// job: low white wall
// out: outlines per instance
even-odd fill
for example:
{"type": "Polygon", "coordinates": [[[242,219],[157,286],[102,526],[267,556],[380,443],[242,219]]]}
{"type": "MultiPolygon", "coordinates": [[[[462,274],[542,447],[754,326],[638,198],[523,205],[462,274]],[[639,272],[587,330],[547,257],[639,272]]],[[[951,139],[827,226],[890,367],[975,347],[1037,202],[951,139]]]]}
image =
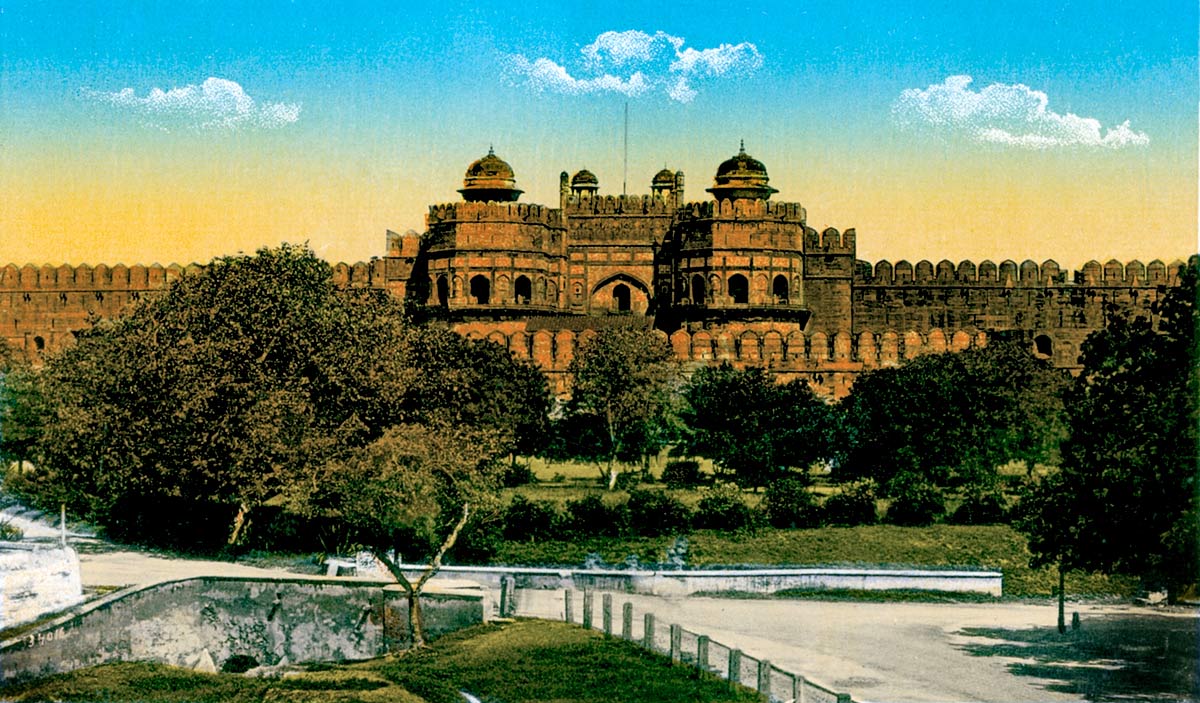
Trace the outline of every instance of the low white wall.
{"type": "Polygon", "coordinates": [[[0,544],[0,629],[35,620],[47,613],[69,607],[83,601],[79,560],[75,550],[69,547],[49,547],[16,543],[0,544]]]}
{"type": "MultiPolygon", "coordinates": [[[[1002,573],[997,571],[828,567],[813,567],[709,570],[584,570],[525,567],[495,567],[445,566],[440,573],[448,578],[470,579],[497,589],[503,576],[512,576],[517,588],[550,589],[604,590],[665,596],[712,592],[738,592],[768,594],[787,589],[917,590],[941,592],[980,593],[999,597],[1002,593],[1002,573]]],[[[416,577],[422,570],[419,565],[404,565],[402,569],[416,577]]]]}

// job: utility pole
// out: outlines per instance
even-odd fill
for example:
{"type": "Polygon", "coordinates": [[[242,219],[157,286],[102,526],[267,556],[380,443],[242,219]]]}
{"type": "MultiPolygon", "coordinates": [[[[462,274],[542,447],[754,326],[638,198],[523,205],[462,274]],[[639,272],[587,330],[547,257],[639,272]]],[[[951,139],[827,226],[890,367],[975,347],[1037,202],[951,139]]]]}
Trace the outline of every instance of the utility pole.
{"type": "Polygon", "coordinates": [[[624,106],[624,145],[623,172],[622,195],[627,195],[627,179],[628,157],[628,135],[629,119],[628,100],[626,100],[624,106]]]}

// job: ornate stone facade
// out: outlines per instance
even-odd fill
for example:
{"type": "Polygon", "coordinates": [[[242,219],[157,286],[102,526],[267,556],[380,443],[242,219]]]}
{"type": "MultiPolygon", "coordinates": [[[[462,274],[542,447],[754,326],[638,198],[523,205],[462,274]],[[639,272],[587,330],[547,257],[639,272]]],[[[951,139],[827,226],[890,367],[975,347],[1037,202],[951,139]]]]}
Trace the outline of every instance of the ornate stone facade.
{"type": "MultiPolygon", "coordinates": [[[[843,396],[859,372],[930,352],[968,349],[996,335],[1017,337],[1062,368],[1077,368],[1080,343],[1102,325],[1109,309],[1144,310],[1177,281],[1184,262],[1091,262],[1071,274],[1051,262],[870,262],[856,260],[856,231],[811,228],[801,204],[773,201],[766,167],[742,150],[719,166],[707,200],[689,203],[684,197],[684,173],[663,169],[651,179],[649,195],[602,195],[597,177],[587,170],[561,175],[558,207],[520,203],[515,171],[491,151],[467,169],[459,202],[430,206],[424,233],[388,233],[386,255],[369,263],[335,266],[337,283],[347,286],[376,286],[426,306],[468,336],[489,338],[542,366],[560,392],[566,387],[564,375],[578,341],[607,325],[659,329],[684,362],[764,366],[781,380],[804,377],[824,395],[843,396]]],[[[186,272],[181,267],[8,267],[0,270],[0,333],[14,346],[35,357],[64,344],[94,316],[108,316],[186,272]]]]}

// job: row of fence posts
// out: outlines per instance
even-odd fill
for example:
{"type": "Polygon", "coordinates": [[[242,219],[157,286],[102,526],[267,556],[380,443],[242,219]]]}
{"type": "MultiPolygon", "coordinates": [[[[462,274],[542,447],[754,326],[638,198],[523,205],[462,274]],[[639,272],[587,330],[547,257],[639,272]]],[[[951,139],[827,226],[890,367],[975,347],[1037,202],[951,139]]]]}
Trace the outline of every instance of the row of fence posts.
{"type": "MultiPolygon", "coordinates": [[[[778,669],[766,659],[757,660],[744,654],[741,650],[715,642],[707,636],[696,634],[694,667],[719,674],[719,668],[712,665],[709,651],[715,646],[728,651],[726,678],[731,684],[741,684],[752,687],[771,701],[790,699],[773,694],[776,689],[796,703],[853,703],[850,694],[834,692],[808,680],[803,676],[778,669]],[[743,659],[757,663],[757,678],[753,681],[742,681],[743,659]],[[775,676],[782,677],[783,681],[774,680],[775,676]]],[[[662,652],[655,644],[657,622],[655,615],[649,612],[643,614],[642,638],[635,639],[633,633],[634,616],[632,603],[626,601],[621,608],[620,637],[638,644],[647,650],[662,652]]],[[[685,631],[680,625],[670,624],[669,629],[669,648],[666,652],[673,661],[687,663],[682,644],[685,631]]],[[[601,619],[600,628],[606,636],[614,636],[612,593],[602,593],[601,598],[601,619]]],[[[582,594],[582,617],[580,621],[584,629],[595,629],[594,614],[595,592],[586,589],[582,594]]],[[[564,621],[575,624],[575,590],[564,589],[564,621]]],[[[505,606],[513,603],[513,584],[501,585],[501,614],[506,613],[505,606]]]]}

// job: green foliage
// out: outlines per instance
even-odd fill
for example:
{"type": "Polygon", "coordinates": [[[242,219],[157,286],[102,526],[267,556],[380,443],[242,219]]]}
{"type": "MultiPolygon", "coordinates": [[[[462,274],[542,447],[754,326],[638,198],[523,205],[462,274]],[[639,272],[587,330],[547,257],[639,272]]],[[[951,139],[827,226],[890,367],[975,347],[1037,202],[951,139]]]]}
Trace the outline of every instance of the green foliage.
{"type": "Polygon", "coordinates": [[[12,407],[1,407],[4,453],[33,460],[38,468],[23,488],[45,507],[65,502],[70,510],[105,526],[113,537],[207,551],[238,542],[263,504],[283,492],[303,492],[327,464],[379,439],[388,428],[401,424],[454,425],[486,429],[495,452],[513,451],[544,435],[548,396],[543,375],[490,342],[467,340],[444,327],[416,328],[406,322],[402,308],[385,291],[335,288],[330,267],[306,248],[286,245],[247,256],[224,257],[182,278],[123,317],[100,322],[39,372],[20,370],[6,379],[12,407]]]}
{"type": "Polygon", "coordinates": [[[1008,521],[1008,502],[998,481],[990,485],[978,485],[970,486],[964,493],[962,502],[948,520],[953,524],[970,525],[1000,524],[1008,521]]]}
{"type": "Polygon", "coordinates": [[[222,673],[240,674],[258,666],[259,662],[252,656],[241,654],[235,654],[222,663],[221,670],[222,673]]]}
{"type": "Polygon", "coordinates": [[[609,487],[614,487],[616,480],[616,460],[633,461],[661,449],[673,433],[671,422],[671,386],[677,375],[674,355],[660,332],[618,328],[600,330],[579,345],[568,369],[572,379],[571,398],[565,408],[563,424],[566,430],[558,434],[570,440],[564,443],[565,452],[576,457],[607,462],[609,487]]]}
{"type": "Polygon", "coordinates": [[[24,531],[18,526],[12,523],[11,519],[0,520],[0,541],[21,541],[24,537],[24,531]]]}
{"type": "Polygon", "coordinates": [[[819,526],[822,520],[822,511],[813,494],[803,480],[793,477],[784,477],[770,483],[766,489],[764,499],[765,516],[768,524],[776,528],[806,528],[819,526]]]}
{"type": "Polygon", "coordinates": [[[721,484],[706,491],[697,506],[693,520],[694,528],[701,529],[737,531],[752,529],[758,525],[760,515],[747,504],[741,490],[734,484],[721,484]]]}
{"type": "Polygon", "coordinates": [[[895,525],[918,526],[928,525],[939,520],[945,513],[945,500],[941,491],[935,486],[921,477],[910,474],[904,474],[894,478],[889,486],[891,500],[886,513],[886,521],[895,525]]]}
{"type": "Polygon", "coordinates": [[[1200,552],[1196,527],[1200,517],[1197,497],[1200,442],[1200,354],[1197,305],[1197,267],[1194,262],[1182,270],[1183,282],[1150,306],[1151,317],[1112,317],[1105,330],[1091,334],[1082,347],[1083,368],[1068,396],[1067,408],[1070,439],[1064,444],[1061,471],[1042,480],[1021,501],[1019,526],[1027,533],[1037,563],[1060,563],[1066,567],[1128,572],[1142,576],[1149,587],[1166,587],[1172,599],[1200,573],[1200,552]]]}
{"type": "Polygon", "coordinates": [[[804,467],[829,455],[831,427],[829,410],[802,380],[778,385],[762,368],[752,367],[739,370],[725,363],[717,367],[704,367],[697,370],[684,390],[686,404],[681,413],[681,419],[686,429],[678,452],[689,455],[700,455],[709,458],[743,486],[762,486],[785,473],[790,466],[804,467]]]}
{"type": "Polygon", "coordinates": [[[660,479],[669,489],[693,488],[704,484],[706,480],[701,472],[699,462],[694,460],[673,460],[666,463],[660,479]]]}
{"type": "Polygon", "coordinates": [[[963,352],[919,356],[898,368],[879,369],[860,375],[842,406],[846,451],[838,469],[839,476],[855,478],[871,477],[886,486],[898,474],[919,474],[935,484],[945,486],[967,484],[993,475],[996,466],[1013,460],[1031,463],[1053,459],[1064,433],[1061,394],[1070,378],[1015,343],[996,340],[983,348],[963,352]]]}
{"type": "Polygon", "coordinates": [[[627,502],[612,504],[608,503],[598,494],[592,493],[566,503],[565,526],[568,532],[582,537],[593,536],[617,536],[627,533],[630,528],[630,516],[627,502]]]}
{"type": "Polygon", "coordinates": [[[562,517],[553,503],[542,501],[530,501],[523,496],[516,495],[505,511],[503,521],[503,538],[512,541],[541,541],[558,537],[562,521],[562,517]]]}
{"type": "Polygon", "coordinates": [[[844,526],[867,525],[879,522],[876,504],[875,486],[873,482],[864,481],[843,487],[842,490],[829,496],[823,504],[823,520],[825,524],[844,526]]]}
{"type": "Polygon", "coordinates": [[[689,531],[692,516],[690,510],[676,498],[665,492],[659,491],[635,489],[630,492],[627,507],[629,512],[631,529],[637,534],[645,536],[654,536],[685,533],[689,531]]]}

